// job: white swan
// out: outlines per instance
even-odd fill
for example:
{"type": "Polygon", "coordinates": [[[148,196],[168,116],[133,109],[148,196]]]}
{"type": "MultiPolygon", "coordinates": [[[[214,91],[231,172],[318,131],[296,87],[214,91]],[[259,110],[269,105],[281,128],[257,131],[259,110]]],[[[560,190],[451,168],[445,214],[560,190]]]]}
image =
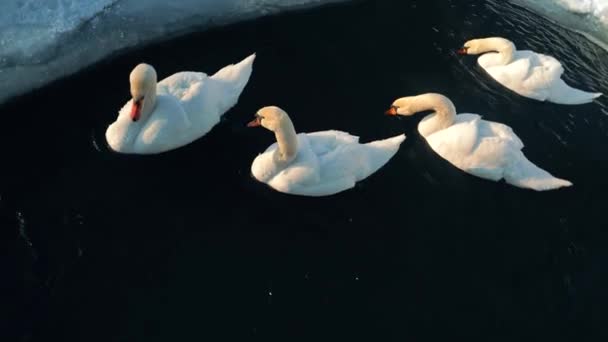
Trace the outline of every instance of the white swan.
{"type": "Polygon", "coordinates": [[[401,98],[395,101],[386,114],[409,116],[422,111],[430,110],[434,112],[422,119],[418,126],[418,130],[435,152],[458,168],[470,174],[483,178],[496,181],[504,178],[507,183],[523,188],[528,188],[539,191],[555,189],[573,185],[569,181],[557,178],[530,162],[521,151],[524,145],[509,126],[491,121],[482,120],[478,114],[457,114],[453,104],[446,96],[431,93],[421,95],[401,98]]]}
{"type": "Polygon", "coordinates": [[[251,165],[251,172],[258,181],[266,183],[279,192],[308,196],[323,196],[335,194],[354,187],[355,183],[368,177],[388,162],[398,150],[400,145],[405,139],[405,134],[360,145],[357,137],[344,132],[332,130],[297,134],[289,115],[278,107],[271,106],[259,109],[255,119],[248,124],[249,127],[261,126],[275,133],[277,142],[273,144],[263,153],[257,156],[251,165]]]}
{"type": "Polygon", "coordinates": [[[106,139],[111,149],[118,152],[136,154],[154,154],[168,151],[186,145],[208,133],[220,120],[221,115],[235,105],[251,74],[255,53],[235,65],[228,65],[210,77],[201,72],[179,72],[168,77],[157,83],[157,75],[153,67],[143,63],[136,66],[130,75],[130,85],[132,100],[128,101],[120,111],[117,120],[106,129],[106,139]]]}
{"type": "Polygon", "coordinates": [[[542,101],[571,105],[587,103],[602,95],[601,93],[590,93],[570,87],[560,78],[564,71],[560,62],[553,57],[526,50],[519,51],[511,41],[498,37],[477,39],[467,41],[457,53],[473,55],[482,54],[478,59],[478,63],[491,77],[504,86],[522,96],[542,101]]]}

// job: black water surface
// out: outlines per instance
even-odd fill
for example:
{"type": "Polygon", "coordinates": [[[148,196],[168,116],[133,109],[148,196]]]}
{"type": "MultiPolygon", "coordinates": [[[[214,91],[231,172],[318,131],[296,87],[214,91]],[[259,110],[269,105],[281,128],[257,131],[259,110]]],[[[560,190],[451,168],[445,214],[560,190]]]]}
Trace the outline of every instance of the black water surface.
{"type": "Polygon", "coordinates": [[[536,102],[510,93],[485,76],[472,58],[453,54],[465,39],[495,35],[510,37],[519,47],[549,53],[564,62],[568,82],[578,87],[607,92],[608,54],[580,37],[522,9],[497,0],[381,0],[359,2],[249,22],[157,44],[108,61],[3,106],[0,128],[0,217],[4,242],[2,252],[2,330],[11,341],[412,341],[481,338],[486,341],[555,340],[585,341],[606,338],[608,237],[608,180],[608,100],[572,107],[536,102]],[[212,72],[255,51],[258,55],[252,77],[239,103],[209,135],[184,148],[158,156],[126,156],[108,152],[102,135],[128,97],[128,72],[141,60],[155,65],[161,78],[183,69],[212,72]],[[352,190],[328,198],[307,198],[283,195],[255,182],[248,173],[253,158],[274,140],[270,132],[243,127],[258,108],[272,103],[287,109],[299,131],[339,129],[359,135],[364,142],[405,132],[408,138],[390,164],[352,190]],[[574,183],[572,188],[538,194],[463,174],[435,154],[415,131],[419,118],[398,120],[381,115],[395,98],[432,91],[449,95],[461,112],[473,112],[511,126],[526,144],[525,155],[543,168],[574,183]]]}

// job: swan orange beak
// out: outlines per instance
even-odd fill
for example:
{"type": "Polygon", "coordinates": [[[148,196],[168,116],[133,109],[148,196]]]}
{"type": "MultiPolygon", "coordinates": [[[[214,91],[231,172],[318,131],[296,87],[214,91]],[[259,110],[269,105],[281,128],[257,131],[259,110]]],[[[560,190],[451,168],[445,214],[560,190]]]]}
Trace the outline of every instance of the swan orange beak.
{"type": "Polygon", "coordinates": [[[385,112],[386,115],[395,116],[399,113],[397,113],[397,108],[399,108],[395,106],[391,106],[390,109],[385,112]]]}
{"type": "Polygon", "coordinates": [[[261,119],[260,117],[256,117],[256,118],[247,124],[247,127],[256,127],[261,126],[261,119]]]}
{"type": "Polygon", "coordinates": [[[457,54],[461,55],[465,55],[467,54],[467,50],[469,50],[465,47],[461,48],[457,50],[457,54]]]}
{"type": "Polygon", "coordinates": [[[136,101],[134,99],[132,102],[132,106],[130,115],[133,122],[137,122],[139,120],[141,113],[141,104],[142,100],[141,99],[136,101]]]}

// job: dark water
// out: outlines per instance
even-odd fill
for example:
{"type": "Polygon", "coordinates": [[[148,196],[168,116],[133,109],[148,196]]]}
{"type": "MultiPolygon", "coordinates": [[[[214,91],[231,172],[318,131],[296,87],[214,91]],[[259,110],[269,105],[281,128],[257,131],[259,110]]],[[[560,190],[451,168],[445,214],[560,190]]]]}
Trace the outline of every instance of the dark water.
{"type": "Polygon", "coordinates": [[[469,37],[505,35],[521,47],[553,54],[565,64],[567,81],[578,87],[608,92],[608,53],[578,36],[517,7],[497,1],[384,0],[360,2],[250,22],[155,45],[119,57],[1,107],[3,120],[0,129],[0,181],[2,232],[1,322],[8,341],[414,341],[481,338],[486,341],[555,340],[603,340],[607,332],[608,182],[608,101],[572,107],[535,102],[507,92],[485,76],[472,58],[461,58],[452,52],[469,37]],[[225,64],[237,61],[254,51],[258,53],[253,76],[237,107],[209,135],[182,149],[154,157],[123,156],[107,152],[102,135],[128,97],[128,72],[141,60],[155,65],[162,77],[184,69],[213,72],[225,64]],[[364,141],[405,133],[409,136],[398,154],[386,167],[351,190],[329,198],[306,198],[283,195],[253,181],[248,171],[253,158],[274,140],[265,130],[247,130],[244,125],[258,108],[271,103],[286,108],[300,131],[339,129],[360,135],[364,141]],[[539,194],[479,179],[462,173],[435,155],[414,130],[420,118],[395,120],[381,115],[394,98],[432,91],[449,95],[460,111],[484,114],[485,118],[509,124],[525,143],[527,157],[556,175],[573,181],[573,188],[539,194]]]}

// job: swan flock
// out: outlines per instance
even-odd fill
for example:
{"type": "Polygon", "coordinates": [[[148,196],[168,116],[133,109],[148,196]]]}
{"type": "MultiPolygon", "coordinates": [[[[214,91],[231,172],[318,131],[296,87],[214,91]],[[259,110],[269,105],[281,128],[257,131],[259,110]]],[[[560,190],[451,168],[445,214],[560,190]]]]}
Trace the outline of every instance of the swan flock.
{"type": "MultiPolygon", "coordinates": [[[[108,126],[105,135],[108,147],[115,152],[129,154],[155,154],[167,152],[187,145],[204,136],[218,123],[224,114],[236,105],[251,76],[256,55],[252,54],[236,64],[229,64],[210,76],[202,72],[185,71],[176,73],[159,81],[154,66],[143,63],[136,66],[129,76],[131,99],[120,109],[117,119],[108,126]]],[[[305,196],[328,196],[353,188],[355,184],[377,172],[393,158],[406,138],[404,134],[360,144],[359,137],[336,129],[308,133],[296,132],[293,119],[285,110],[276,106],[267,106],[258,110],[248,127],[261,127],[273,133],[277,141],[253,159],[251,167],[253,178],[279,192],[305,196]]],[[[457,112],[451,100],[442,94],[428,93],[397,98],[385,113],[391,116],[412,116],[418,112],[431,111],[418,123],[418,133],[438,156],[468,174],[492,181],[504,180],[508,184],[521,188],[541,191],[573,186],[570,181],[556,177],[528,160],[522,151],[524,144],[511,127],[501,123],[484,120],[479,114],[457,112]]],[[[457,53],[461,55],[480,55],[477,61],[490,77],[509,90],[527,98],[567,105],[577,105],[591,102],[602,94],[573,88],[561,79],[564,70],[560,62],[553,57],[527,50],[517,50],[512,41],[499,37],[468,40],[457,53]]]]}

